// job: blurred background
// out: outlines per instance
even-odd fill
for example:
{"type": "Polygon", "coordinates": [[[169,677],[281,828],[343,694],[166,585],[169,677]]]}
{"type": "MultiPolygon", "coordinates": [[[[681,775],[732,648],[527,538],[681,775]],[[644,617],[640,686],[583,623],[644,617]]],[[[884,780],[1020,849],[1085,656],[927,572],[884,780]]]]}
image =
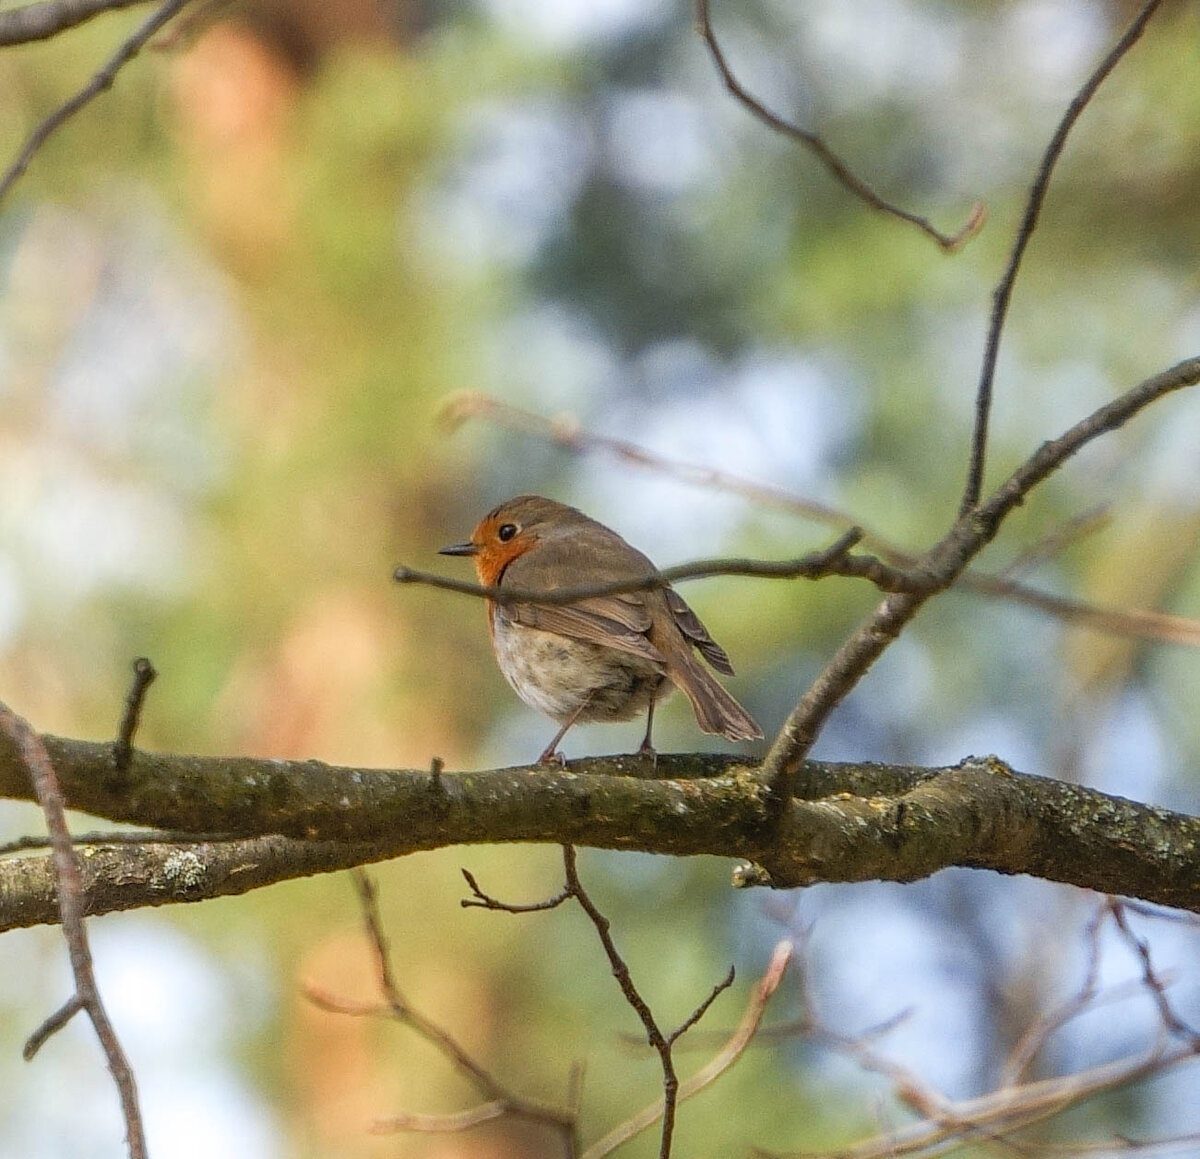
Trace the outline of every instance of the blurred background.
{"type": "MultiPolygon", "coordinates": [[[[149,748],[395,766],[489,767],[532,760],[553,729],[514,698],[491,661],[481,607],[463,597],[390,583],[395,564],[467,570],[433,554],[508,495],[537,491],[580,506],[667,565],[718,552],[789,557],[830,542],[828,527],[596,451],[582,453],[472,413],[471,393],[838,506],[897,543],[919,550],[941,534],[956,509],[988,306],[1037,160],[1065,104],[1134,7],[1076,0],[716,3],[713,19],[735,70],[771,107],[822,133],[880,191],[954,231],[980,198],[991,215],[981,235],[956,257],[851,199],[814,162],[731,102],[678,0],[263,0],[197,9],[43,150],[0,211],[0,697],[46,732],[111,738],[135,655],[158,666],[138,742],[149,748]]],[[[102,991],[137,1072],[156,1157],[531,1157],[556,1153],[545,1134],[503,1122],[447,1138],[368,1136],[374,1116],[461,1108],[476,1096],[410,1031],[317,1012],[299,994],[304,980],[352,997],[373,991],[351,883],[336,875],[189,907],[110,916],[90,923],[102,991]]],[[[728,890],[729,864],[583,852],[580,865],[663,1021],[680,1021],[734,962],[740,979],[705,1022],[730,1027],[777,938],[805,933],[807,982],[828,1025],[854,1033],[910,1008],[911,1016],[877,1045],[956,1097],[987,1090],[1028,1021],[1080,985],[1092,899],[1077,889],[956,870],[912,886],[823,886],[784,896],[728,890]]],[[[1015,299],[998,374],[991,480],[1115,393],[1200,348],[1200,14],[1170,5],[1085,114],[1065,156],[1015,299]]],[[[819,757],[939,762],[995,751],[1021,768],[1196,812],[1200,665],[1196,651],[1082,632],[1017,606],[951,593],[930,607],[852,695],[820,740],[819,757]]],[[[655,1096],[657,1063],[619,1041],[636,1028],[579,913],[514,916],[460,909],[463,864],[495,895],[532,901],[560,884],[555,849],[455,849],[378,868],[383,910],[403,991],[525,1094],[562,1098],[571,1059],[585,1058],[584,1133],[593,1138],[655,1096]]],[[[998,571],[1068,519],[1102,508],[1102,523],[1026,573],[1044,589],[1109,604],[1200,615],[1200,394],[1193,390],[1092,447],[1017,513],[983,562],[998,571]]],[[[89,1028],[78,1020],[25,1066],[19,1045],[69,991],[65,950],[56,930],[27,930],[0,938],[0,1158],[121,1155],[117,1101],[89,1028]]],[[[797,1038],[763,1045],[681,1115],[679,1156],[833,1145],[875,1128],[887,1083],[797,1038]]],[[[686,595],[739,669],[729,686],[770,732],[875,597],[865,584],[718,580],[688,585],[686,595]]],[[[0,56],[0,158],[95,69],[147,11],[139,9],[0,56]]],[[[1078,1134],[1200,1131],[1194,1071],[1092,1102],[1060,1129],[1078,1134]]],[[[1154,1036],[1153,1002],[1133,999],[1056,1035],[1041,1074],[1115,1058],[1154,1036]]],[[[1200,1007],[1195,930],[1137,917],[1184,1013],[1200,1007]]],[[[638,722],[572,730],[568,755],[636,747],[638,722]]],[[[673,700],[655,737],[666,750],[717,746],[673,700]]],[[[42,830],[36,809],[1,802],[0,839],[42,830]]],[[[1140,976],[1137,960],[1106,941],[1102,983],[1140,976]]],[[[797,1014],[795,979],[775,999],[774,1018],[797,1014]]]]}

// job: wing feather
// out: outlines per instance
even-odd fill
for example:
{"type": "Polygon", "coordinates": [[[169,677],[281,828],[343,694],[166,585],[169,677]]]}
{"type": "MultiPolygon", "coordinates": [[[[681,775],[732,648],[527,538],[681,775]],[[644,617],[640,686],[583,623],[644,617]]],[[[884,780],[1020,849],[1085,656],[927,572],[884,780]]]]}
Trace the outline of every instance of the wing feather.
{"type": "Polygon", "coordinates": [[[691,643],[695,646],[714,669],[727,675],[734,675],[734,670],[727,654],[712,638],[703,624],[683,599],[674,589],[666,588],[665,592],[668,604],[676,623],[691,643]]]}
{"type": "Polygon", "coordinates": [[[556,633],[639,656],[665,667],[665,657],[650,641],[644,632],[587,605],[592,604],[606,604],[606,600],[598,599],[577,604],[557,606],[553,605],[515,604],[497,609],[497,615],[513,623],[556,633]]]}

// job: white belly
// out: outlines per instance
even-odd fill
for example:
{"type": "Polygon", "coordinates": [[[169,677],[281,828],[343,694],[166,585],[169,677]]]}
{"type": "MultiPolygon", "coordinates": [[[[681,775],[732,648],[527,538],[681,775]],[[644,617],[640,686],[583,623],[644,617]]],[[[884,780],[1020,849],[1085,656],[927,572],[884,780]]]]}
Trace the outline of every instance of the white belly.
{"type": "Polygon", "coordinates": [[[506,679],[523,701],[531,707],[562,723],[577,713],[580,721],[624,721],[646,710],[652,699],[659,699],[673,689],[661,665],[633,654],[509,622],[498,612],[494,622],[494,640],[498,663],[506,679]]]}

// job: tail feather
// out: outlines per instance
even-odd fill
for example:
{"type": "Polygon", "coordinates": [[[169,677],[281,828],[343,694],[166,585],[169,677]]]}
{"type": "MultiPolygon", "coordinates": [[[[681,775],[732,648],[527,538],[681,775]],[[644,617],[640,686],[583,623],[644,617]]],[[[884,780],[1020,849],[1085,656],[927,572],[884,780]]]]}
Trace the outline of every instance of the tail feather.
{"type": "Polygon", "coordinates": [[[667,672],[672,682],[687,695],[700,728],[706,733],[723,736],[731,741],[760,739],[764,734],[758,724],[727,690],[697,662],[688,654],[683,664],[673,657],[667,672]]]}

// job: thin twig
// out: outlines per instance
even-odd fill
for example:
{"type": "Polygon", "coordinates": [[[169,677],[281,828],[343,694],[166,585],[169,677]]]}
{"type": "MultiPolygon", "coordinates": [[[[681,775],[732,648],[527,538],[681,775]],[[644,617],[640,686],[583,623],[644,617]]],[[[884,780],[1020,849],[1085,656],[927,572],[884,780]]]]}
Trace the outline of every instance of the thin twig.
{"type": "Polygon", "coordinates": [[[757,119],[771,129],[798,143],[815,155],[834,179],[871,208],[911,224],[934,241],[945,253],[955,252],[980,231],[986,219],[986,209],[980,202],[974,206],[965,224],[955,234],[945,234],[938,230],[925,218],[886,200],[864,181],[851,171],[848,165],[830,148],[819,134],[802,128],[774,113],[747,90],[734,74],[718,41],[711,20],[709,0],[695,0],[695,18],[697,31],[703,40],[728,92],[757,119]]]}
{"type": "Polygon", "coordinates": [[[123,714],[114,748],[114,763],[118,772],[127,771],[132,757],[132,744],[138,726],[145,697],[151,683],[155,680],[157,673],[149,659],[140,656],[133,663],[133,679],[127,695],[123,714]]]}
{"type": "Polygon", "coordinates": [[[1113,608],[1043,592],[1020,583],[970,569],[956,581],[958,587],[966,587],[993,598],[1016,602],[1048,614],[1073,626],[1115,635],[1192,648],[1200,647],[1200,619],[1146,610],[1113,608]]]}
{"type": "Polygon", "coordinates": [[[1109,896],[1106,900],[1107,909],[1122,938],[1137,957],[1141,966],[1143,984],[1154,1000],[1163,1027],[1170,1035],[1187,1038],[1196,1049],[1200,1051],[1200,1034],[1178,1015],[1171,1005],[1166,993],[1166,985],[1153,966],[1148,943],[1136,935],[1129,925],[1121,899],[1109,896]]]}
{"type": "MultiPolygon", "coordinates": [[[[562,848],[567,890],[575,899],[593,924],[623,995],[642,1023],[649,1043],[658,1054],[663,1075],[662,1125],[658,1159],[670,1159],[679,1084],[672,1055],[671,1045],[660,1029],[652,1012],[633,981],[631,974],[612,937],[610,921],[599,909],[584,888],[578,875],[575,848],[565,843],[562,848]]],[[[586,1154],[590,1157],[595,1149],[591,1147],[586,1154]]]]}
{"type": "Polygon", "coordinates": [[[377,1120],[371,1129],[378,1134],[393,1131],[460,1131],[505,1114],[538,1123],[554,1130],[561,1138],[567,1159],[573,1159],[575,1152],[576,1113],[520,1096],[510,1091],[441,1027],[414,1009],[406,1000],[396,982],[380,916],[375,885],[365,870],[355,869],[352,874],[363,915],[364,925],[375,960],[377,979],[385,1004],[352,1002],[329,995],[313,985],[306,985],[303,992],[316,1005],[331,1012],[359,1016],[387,1016],[413,1029],[427,1041],[479,1090],[487,1102],[461,1112],[444,1116],[405,1114],[377,1120]]]}
{"type": "Polygon", "coordinates": [[[0,203],[4,199],[46,141],[65,123],[113,84],[120,70],[139,53],[149,40],[188,4],[191,0],[167,0],[126,39],[102,68],[98,70],[84,86],[37,125],[27,139],[20,152],[0,179],[0,203]]]}
{"type": "MultiPolygon", "coordinates": [[[[915,568],[919,558],[852,515],[815,499],[724,471],[663,456],[638,445],[583,429],[576,420],[563,416],[548,418],[477,392],[463,392],[454,396],[442,409],[440,419],[451,428],[475,417],[546,440],[576,455],[598,450],[639,468],[665,474],[688,485],[721,491],[840,530],[861,526],[864,543],[903,573],[915,568]]],[[[968,568],[958,579],[955,585],[993,598],[1019,603],[1069,623],[1097,631],[1189,647],[1200,647],[1200,620],[1150,611],[1111,608],[1047,593],[1003,576],[968,568]]]]}
{"type": "Polygon", "coordinates": [[[1038,1056],[1053,1033],[1084,1012],[1094,1007],[1098,985],[1101,953],[1100,937],[1108,912],[1106,904],[1102,901],[1085,928],[1085,943],[1087,948],[1086,967],[1083,980],[1077,992],[1056,1008],[1036,1019],[1015,1044],[1004,1066],[1001,1082],[1001,1086],[1014,1086],[1018,1084],[1029,1067],[1038,1056]]]}
{"type": "Polygon", "coordinates": [[[1188,1045],[1171,1050],[1154,1049],[1137,1057],[1104,1064],[1077,1073],[1003,1089],[959,1102],[946,1102],[939,1113],[909,1126],[832,1151],[786,1152],[790,1159],[890,1159],[895,1156],[940,1154],[950,1144],[961,1145],[965,1140],[984,1138],[995,1141],[997,1134],[1015,1132],[1052,1118],[1088,1099],[1121,1088],[1194,1058],[1197,1051],[1188,1045]]]}
{"type": "MultiPolygon", "coordinates": [[[[1036,1020],[1018,1044],[996,1089],[968,1100],[950,1100],[903,1066],[877,1053],[862,1037],[839,1034],[821,1026],[802,980],[800,997],[811,1037],[855,1060],[861,1068],[890,1078],[896,1098],[919,1113],[922,1120],[903,1127],[886,1129],[869,1138],[833,1151],[786,1153],[796,1159],[886,1159],[896,1156],[934,1156],[947,1153],[972,1140],[1020,1155],[1042,1155],[1050,1152],[1040,1144],[1027,1148],[1013,1134],[1061,1114],[1095,1095],[1114,1090],[1200,1055],[1200,1040],[1181,1023],[1167,1004],[1164,980],[1153,970],[1146,947],[1127,927],[1121,932],[1143,964],[1137,991],[1150,991],[1158,1002],[1164,1031],[1185,1036],[1185,1042],[1170,1050],[1164,1035],[1145,1053],[1078,1072],[1025,1083],[1019,1078],[1052,1032],[1077,1015],[1097,1008],[1101,928],[1110,917],[1122,930],[1122,902],[1106,897],[1087,924],[1088,962],[1082,987],[1057,1010],[1036,1020]]],[[[1089,1154],[1100,1145],[1064,1149],[1061,1154],[1089,1154]]],[[[1148,1140],[1137,1148],[1150,1150],[1163,1144],[1164,1140],[1148,1140]]]]}
{"type": "Polygon", "coordinates": [[[925,582],[922,576],[895,568],[872,556],[848,554],[850,550],[862,537],[861,529],[851,528],[827,548],[791,560],[760,560],[732,557],[701,560],[670,567],[640,578],[586,585],[549,591],[540,591],[496,585],[484,585],[400,566],[395,569],[393,577],[400,584],[419,584],[490,600],[502,605],[531,602],[547,605],[563,605],[601,596],[657,589],[678,581],[719,576],[740,576],[781,579],[816,579],[832,576],[865,578],[886,592],[921,590],[925,582]]]}
{"type": "Polygon", "coordinates": [[[370,1129],[372,1134],[390,1134],[402,1132],[433,1133],[458,1133],[502,1117],[511,1112],[511,1108],[503,1101],[490,1101],[459,1112],[439,1115],[412,1113],[404,1113],[374,1120],[370,1129]]]}
{"type": "Polygon", "coordinates": [[[90,20],[96,15],[150,2],[148,0],[43,0],[0,12],[0,48],[48,39],[90,20]]]}
{"type": "Polygon", "coordinates": [[[716,984],[711,992],[675,1031],[666,1036],[669,1045],[674,1046],[680,1038],[695,1026],[703,1017],[717,998],[734,984],[736,974],[735,968],[732,964],[727,974],[721,981],[716,984]]]}
{"type": "Polygon", "coordinates": [[[460,905],[464,908],[476,907],[515,914],[522,914],[545,911],[559,907],[573,895],[566,887],[551,897],[540,902],[524,904],[514,904],[501,901],[485,893],[479,886],[475,878],[468,869],[463,868],[461,871],[474,897],[469,899],[462,899],[460,905]]]}
{"type": "Polygon", "coordinates": [[[31,1059],[44,1042],[81,1010],[87,1011],[103,1050],[121,1102],[130,1159],[146,1159],[147,1148],[133,1071],[109,1020],[97,985],[83,917],[83,894],[81,872],[65,817],[64,802],[52,763],[41,740],[25,720],[0,703],[0,725],[11,738],[29,772],[52,839],[52,859],[55,870],[58,906],[75,984],[75,995],[29,1036],[24,1056],[31,1059]]]}
{"type": "Polygon", "coordinates": [[[1074,125],[1106,78],[1142,35],[1148,22],[1161,4],[1161,0],[1148,0],[1125,32],[1076,93],[1060,121],[1043,156],[1027,199],[1021,223],[1016,234],[1007,266],[993,293],[993,301],[975,405],[975,417],[966,482],[959,510],[961,516],[975,506],[982,492],[993,385],[998,353],[1012,295],[1025,251],[1037,227],[1054,169],[1074,125]]]}
{"type": "Polygon", "coordinates": [[[1162,1152],[1177,1157],[1185,1153],[1180,1149],[1186,1146],[1192,1148],[1200,1144],[1200,1133],[1190,1133],[1174,1136],[1141,1140],[1122,1135],[1106,1140],[1073,1144],[1056,1144],[1039,1140],[1035,1145],[1028,1145],[1009,1139],[1004,1140],[1005,1148],[1013,1154],[1031,1159],[1081,1159],[1119,1156],[1131,1154],[1146,1155],[1162,1152]]]}
{"type": "Polygon", "coordinates": [[[41,1025],[30,1034],[23,1047],[22,1056],[26,1062],[32,1061],[46,1041],[65,1026],[75,1015],[85,1008],[84,1000],[77,991],[54,1013],[46,1018],[41,1025]]]}
{"type": "MultiPolygon", "coordinates": [[[[710,1086],[740,1058],[758,1032],[768,1002],[780,985],[793,954],[793,945],[786,940],[776,945],[766,971],[753,990],[741,1022],[720,1051],[702,1068],[680,1086],[676,1103],[682,1103],[710,1086]]],[[[587,1149],[579,1159],[602,1159],[651,1126],[664,1114],[664,1100],[658,1100],[625,1122],[587,1149]]]]}

